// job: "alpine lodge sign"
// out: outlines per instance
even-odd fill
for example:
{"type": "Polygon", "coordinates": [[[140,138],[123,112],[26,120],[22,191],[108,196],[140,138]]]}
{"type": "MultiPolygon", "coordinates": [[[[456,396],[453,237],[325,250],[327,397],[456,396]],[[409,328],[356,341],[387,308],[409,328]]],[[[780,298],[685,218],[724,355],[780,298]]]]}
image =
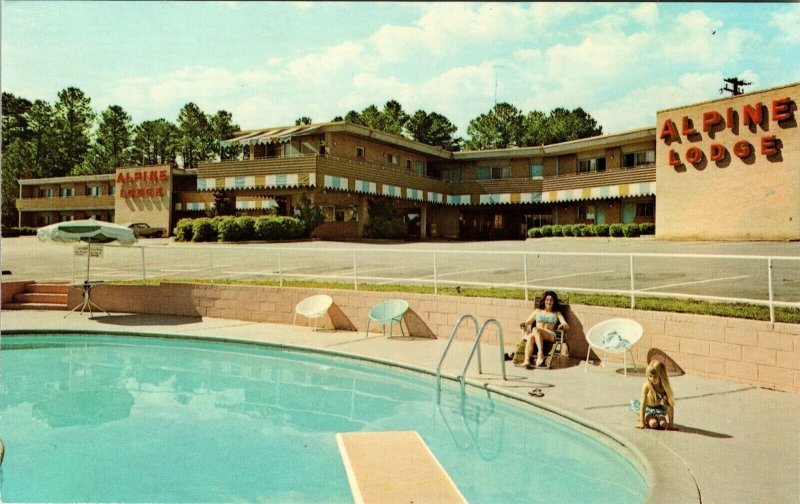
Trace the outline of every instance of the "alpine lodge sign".
{"type": "Polygon", "coordinates": [[[775,123],[779,127],[785,127],[794,120],[795,103],[790,97],[772,99],[768,105],[760,101],[753,104],[745,104],[740,108],[728,107],[724,115],[715,110],[704,111],[701,117],[695,118],[685,115],[679,119],[680,128],[670,117],[664,120],[659,137],[668,147],[675,143],[681,143],[683,136],[691,142],[698,142],[706,135],[713,140],[716,134],[729,130],[733,135],[738,136],[740,125],[755,134],[760,128],[764,134],[752,144],[750,140],[740,139],[728,145],[720,142],[708,144],[706,151],[697,146],[689,146],[682,153],[673,148],[668,152],[669,165],[677,169],[686,163],[697,166],[706,160],[720,162],[732,155],[745,161],[757,155],[778,158],[783,144],[778,136],[769,132],[769,122],[775,123]],[[699,119],[699,123],[694,120],[699,119]]]}
{"type": "Polygon", "coordinates": [[[169,177],[168,170],[141,170],[117,172],[116,183],[119,188],[119,196],[122,198],[147,197],[163,197],[169,177]]]}

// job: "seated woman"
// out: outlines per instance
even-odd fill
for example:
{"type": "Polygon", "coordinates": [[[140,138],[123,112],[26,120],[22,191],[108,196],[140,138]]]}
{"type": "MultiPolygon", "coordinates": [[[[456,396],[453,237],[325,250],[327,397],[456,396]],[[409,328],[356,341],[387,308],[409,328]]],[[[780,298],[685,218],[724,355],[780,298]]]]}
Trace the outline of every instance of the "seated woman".
{"type": "Polygon", "coordinates": [[[561,329],[568,330],[569,326],[564,317],[561,313],[557,294],[552,291],[546,291],[542,296],[538,305],[525,322],[521,323],[520,327],[527,330],[528,326],[535,322],[535,326],[530,332],[526,332],[525,336],[526,342],[524,364],[529,366],[530,358],[533,352],[534,342],[537,349],[536,367],[541,367],[544,362],[543,341],[554,342],[556,338],[555,327],[560,323],[561,329]]]}

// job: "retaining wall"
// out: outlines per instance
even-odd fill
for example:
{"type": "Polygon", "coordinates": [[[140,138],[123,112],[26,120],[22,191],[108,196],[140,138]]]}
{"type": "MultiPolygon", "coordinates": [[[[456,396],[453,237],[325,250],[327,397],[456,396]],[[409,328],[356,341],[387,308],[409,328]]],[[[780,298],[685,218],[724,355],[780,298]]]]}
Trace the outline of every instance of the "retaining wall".
{"type": "MultiPolygon", "coordinates": [[[[756,321],[709,316],[578,305],[572,304],[565,311],[571,329],[567,333],[571,355],[585,359],[588,347],[584,334],[595,324],[609,318],[624,317],[636,320],[644,327],[644,336],[634,348],[635,358],[640,365],[645,362],[648,351],[653,347],[662,350],[688,373],[792,392],[800,392],[800,325],[756,321]]],[[[159,286],[107,285],[93,289],[92,299],[108,311],[227,318],[248,321],[291,324],[293,320],[295,304],[309,295],[324,293],[331,295],[338,310],[332,318],[323,318],[319,325],[328,328],[366,330],[368,311],[372,306],[391,297],[389,293],[223,285],[166,283],[159,286]]],[[[459,316],[466,313],[474,315],[480,322],[491,317],[498,319],[504,329],[504,344],[510,352],[521,339],[519,323],[531,313],[532,303],[519,300],[404,294],[403,298],[409,301],[408,328],[414,336],[447,338],[459,316]]],[[[474,338],[474,330],[466,323],[456,336],[460,339],[474,338]]],[[[68,305],[71,309],[81,301],[81,292],[70,289],[68,305]]],[[[496,331],[490,326],[484,336],[484,341],[498,343],[496,331]]],[[[622,362],[622,355],[608,357],[608,362],[622,362]]],[[[371,332],[381,330],[372,322],[371,332]]],[[[598,357],[593,354],[589,357],[597,363],[598,357]]]]}

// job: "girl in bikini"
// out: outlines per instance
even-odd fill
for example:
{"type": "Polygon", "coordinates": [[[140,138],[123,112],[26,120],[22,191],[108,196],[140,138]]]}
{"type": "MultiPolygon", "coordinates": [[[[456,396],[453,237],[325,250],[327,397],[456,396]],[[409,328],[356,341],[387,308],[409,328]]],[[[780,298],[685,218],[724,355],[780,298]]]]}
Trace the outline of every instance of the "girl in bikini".
{"type": "Polygon", "coordinates": [[[670,385],[665,365],[662,361],[652,360],[646,369],[646,381],[642,387],[641,399],[632,401],[631,408],[638,413],[637,428],[644,428],[673,430],[675,402],[674,395],[670,385]]]}
{"type": "Polygon", "coordinates": [[[558,298],[555,292],[551,291],[546,291],[542,296],[537,307],[531,314],[526,321],[519,325],[521,328],[526,329],[535,321],[536,323],[532,330],[525,334],[526,342],[524,364],[530,367],[530,358],[533,352],[534,344],[536,345],[537,351],[536,367],[541,367],[544,361],[543,341],[547,341],[554,342],[556,335],[554,331],[556,325],[560,323],[562,329],[568,330],[569,326],[559,310],[558,298]]]}

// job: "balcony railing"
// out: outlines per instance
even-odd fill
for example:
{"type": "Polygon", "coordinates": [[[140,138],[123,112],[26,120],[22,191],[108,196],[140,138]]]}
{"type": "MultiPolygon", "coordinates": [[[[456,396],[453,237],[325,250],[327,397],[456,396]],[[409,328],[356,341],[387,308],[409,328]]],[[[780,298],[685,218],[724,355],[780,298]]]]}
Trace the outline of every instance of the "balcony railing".
{"type": "Polygon", "coordinates": [[[99,209],[114,209],[115,205],[115,200],[113,195],[105,195],[101,196],[76,196],[41,198],[18,198],[16,201],[16,208],[21,211],[51,211],[66,210],[99,209]]]}

